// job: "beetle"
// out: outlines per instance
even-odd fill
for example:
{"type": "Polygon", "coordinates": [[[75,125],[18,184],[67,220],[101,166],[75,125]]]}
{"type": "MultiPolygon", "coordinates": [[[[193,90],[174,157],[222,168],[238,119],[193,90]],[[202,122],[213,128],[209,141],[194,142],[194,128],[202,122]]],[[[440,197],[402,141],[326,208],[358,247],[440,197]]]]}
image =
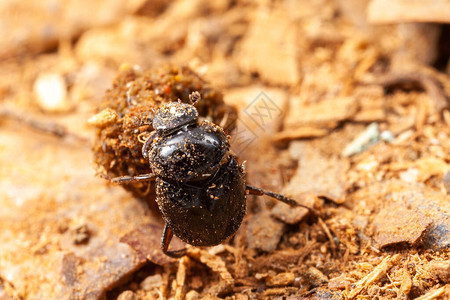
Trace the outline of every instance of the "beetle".
{"type": "Polygon", "coordinates": [[[246,184],[243,164],[239,164],[237,158],[230,150],[230,138],[221,127],[207,120],[200,121],[198,113],[194,105],[201,99],[200,92],[193,92],[188,96],[192,104],[177,102],[167,103],[153,113],[152,123],[154,130],[144,144],[142,148],[142,156],[148,160],[151,173],[134,176],[123,176],[110,179],[113,183],[122,184],[133,182],[155,181],[156,191],[156,201],[165,222],[161,243],[162,252],[171,257],[178,258],[186,254],[186,248],[168,251],[170,242],[174,234],[186,243],[195,246],[209,246],[218,245],[237,231],[243,220],[246,209],[246,194],[260,195],[267,195],[292,206],[300,206],[312,211],[313,209],[300,204],[288,197],[246,184]]]}

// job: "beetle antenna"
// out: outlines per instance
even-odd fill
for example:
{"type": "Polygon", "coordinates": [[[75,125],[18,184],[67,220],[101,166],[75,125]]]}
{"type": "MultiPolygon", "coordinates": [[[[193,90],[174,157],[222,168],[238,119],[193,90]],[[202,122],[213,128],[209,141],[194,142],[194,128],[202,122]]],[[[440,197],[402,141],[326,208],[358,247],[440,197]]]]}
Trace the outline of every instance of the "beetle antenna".
{"type": "Polygon", "coordinates": [[[315,209],[299,203],[293,199],[287,197],[283,195],[268,191],[257,187],[251,186],[247,184],[246,188],[249,192],[249,194],[260,196],[265,195],[269,196],[277,200],[287,204],[293,207],[302,207],[307,209],[318,217],[319,214],[315,209]]]}
{"type": "Polygon", "coordinates": [[[157,112],[156,111],[154,107],[151,107],[151,111],[153,115],[152,118],[156,115],[157,112]]]}
{"type": "Polygon", "coordinates": [[[148,117],[147,118],[148,123],[151,124],[152,124],[153,120],[154,116],[155,118],[156,112],[156,111],[154,107],[151,107],[150,110],[152,112],[150,112],[148,117]]]}
{"type": "Polygon", "coordinates": [[[194,105],[201,100],[201,96],[199,92],[197,91],[192,92],[189,96],[189,100],[191,101],[192,105],[194,105]]]}

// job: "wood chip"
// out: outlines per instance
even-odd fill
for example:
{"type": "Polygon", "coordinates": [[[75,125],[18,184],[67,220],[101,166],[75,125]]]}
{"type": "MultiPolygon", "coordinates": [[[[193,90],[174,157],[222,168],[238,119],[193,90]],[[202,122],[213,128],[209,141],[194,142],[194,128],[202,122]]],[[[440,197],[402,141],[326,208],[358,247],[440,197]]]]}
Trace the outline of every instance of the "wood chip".
{"type": "Polygon", "coordinates": [[[421,22],[450,23],[450,3],[445,0],[372,0],[368,8],[368,18],[371,23],[396,23],[421,22]]]}
{"type": "Polygon", "coordinates": [[[386,88],[391,87],[402,85],[418,85],[426,91],[430,98],[434,103],[435,109],[440,112],[449,106],[450,100],[441,82],[436,78],[437,76],[430,75],[428,71],[419,69],[412,72],[396,72],[384,75],[374,80],[363,82],[366,84],[375,84],[380,85],[386,88]]]}
{"type": "Polygon", "coordinates": [[[290,285],[294,282],[295,276],[295,274],[290,272],[285,272],[287,273],[281,273],[277,274],[274,276],[270,276],[266,278],[266,282],[267,286],[271,287],[280,286],[285,286],[290,285]]]}
{"type": "Polygon", "coordinates": [[[107,108],[93,116],[88,120],[88,124],[99,128],[104,127],[115,122],[118,118],[118,117],[117,113],[113,110],[109,108],[107,108]]]}
{"type": "Polygon", "coordinates": [[[119,20],[129,13],[135,12],[144,1],[140,0],[118,3],[113,0],[101,1],[75,2],[68,2],[63,5],[56,5],[50,0],[46,0],[38,2],[16,2],[14,1],[2,3],[0,11],[0,18],[4,24],[0,28],[0,33],[3,38],[3,46],[0,50],[0,59],[5,59],[18,56],[25,53],[35,53],[55,47],[59,40],[65,39],[70,40],[74,39],[79,36],[82,31],[91,27],[100,26],[113,23],[119,20]]]}
{"type": "Polygon", "coordinates": [[[420,239],[432,221],[425,212],[415,209],[411,205],[410,201],[414,201],[414,195],[410,194],[408,201],[407,198],[399,199],[395,195],[393,198],[389,199],[385,207],[376,215],[374,220],[375,232],[375,241],[381,248],[395,244],[402,243],[406,243],[413,245],[420,241],[420,239]],[[403,212],[400,215],[399,212],[403,212]]]}
{"type": "Polygon", "coordinates": [[[178,269],[176,276],[176,284],[175,299],[184,299],[184,298],[186,291],[186,284],[187,270],[189,266],[190,262],[190,261],[189,257],[185,256],[179,260],[178,269]]]}
{"type": "Polygon", "coordinates": [[[275,296],[288,295],[297,291],[299,289],[295,287],[285,287],[283,288],[272,288],[264,290],[263,294],[262,292],[263,297],[271,297],[275,296]]]}
{"type": "MultiPolygon", "coordinates": [[[[164,265],[168,263],[175,262],[176,260],[165,255],[160,248],[161,239],[159,234],[161,234],[163,229],[162,224],[154,223],[150,223],[141,226],[123,236],[120,240],[120,242],[128,244],[136,253],[139,258],[144,263],[147,259],[158,265],[164,265]]],[[[172,242],[170,247],[177,247],[176,239],[173,244],[172,242]]],[[[177,246],[180,247],[179,241],[177,246]]]]}
{"type": "Polygon", "coordinates": [[[429,272],[438,279],[442,282],[446,284],[450,283],[450,260],[446,260],[448,261],[432,261],[427,267],[428,272],[429,272]]]}
{"type": "Polygon", "coordinates": [[[287,142],[293,140],[307,138],[315,138],[319,137],[324,136],[330,131],[327,129],[317,127],[309,126],[302,126],[295,129],[285,130],[276,134],[272,136],[272,140],[275,142],[284,143],[282,142],[287,142]]]}
{"type": "Polygon", "coordinates": [[[443,160],[439,158],[433,157],[423,157],[418,160],[414,163],[417,167],[419,171],[418,180],[423,183],[431,177],[436,175],[443,176],[446,172],[450,170],[450,165],[443,160]]]}
{"type": "Polygon", "coordinates": [[[385,276],[391,267],[398,263],[401,257],[400,253],[394,255],[385,257],[380,264],[375,267],[374,270],[354,284],[356,286],[349,292],[345,293],[348,299],[353,299],[365,289],[377,282],[385,276]]]}
{"type": "Polygon", "coordinates": [[[360,190],[361,195],[357,197],[361,201],[365,201],[367,206],[370,201],[377,201],[380,197],[384,199],[384,206],[378,208],[378,213],[374,216],[373,221],[374,229],[372,233],[375,240],[381,247],[398,244],[417,246],[421,245],[423,247],[437,250],[447,248],[450,244],[450,205],[449,198],[450,196],[429,188],[425,188],[422,184],[416,183],[407,183],[403,181],[394,180],[381,184],[374,184],[364,189],[360,190]]]}
{"type": "MultiPolygon", "coordinates": [[[[436,289],[434,289],[419,297],[415,298],[417,300],[427,300],[442,299],[444,299],[440,297],[443,296],[446,292],[446,286],[443,286],[443,287],[436,289]]],[[[447,296],[449,296],[449,294],[447,291],[447,296]]]]}
{"type": "Polygon", "coordinates": [[[224,282],[228,285],[232,285],[235,281],[227,269],[225,264],[223,260],[219,257],[211,254],[206,251],[202,250],[198,248],[188,248],[188,255],[193,258],[205,264],[215,272],[217,272],[224,282]]]}
{"type": "Polygon", "coordinates": [[[291,143],[290,149],[291,157],[299,159],[299,167],[289,183],[284,190],[286,194],[294,198],[298,198],[302,199],[302,194],[312,193],[320,197],[326,197],[337,203],[343,203],[345,190],[345,174],[349,167],[348,161],[332,157],[325,157],[306,144],[299,142],[291,143]]]}
{"type": "Polygon", "coordinates": [[[263,211],[260,213],[256,214],[249,220],[247,230],[247,237],[248,247],[251,249],[256,249],[261,250],[267,252],[271,252],[275,250],[280,240],[285,227],[284,224],[272,218],[270,212],[263,211]]]}
{"type": "Polygon", "coordinates": [[[285,120],[285,125],[287,129],[289,129],[307,125],[311,126],[315,124],[325,127],[325,125],[330,128],[337,126],[338,122],[351,118],[358,110],[358,102],[352,97],[342,97],[322,100],[316,103],[305,103],[299,98],[294,97],[290,99],[290,110],[289,110],[285,120]]]}
{"type": "Polygon", "coordinates": [[[289,85],[293,85],[297,83],[300,78],[297,65],[297,36],[295,21],[285,17],[284,11],[268,9],[262,6],[260,9],[256,10],[255,16],[247,34],[242,43],[239,54],[238,62],[242,69],[249,73],[254,72],[259,73],[262,78],[278,84],[289,85]],[[265,46],[261,48],[260,41],[265,40],[265,46]]]}

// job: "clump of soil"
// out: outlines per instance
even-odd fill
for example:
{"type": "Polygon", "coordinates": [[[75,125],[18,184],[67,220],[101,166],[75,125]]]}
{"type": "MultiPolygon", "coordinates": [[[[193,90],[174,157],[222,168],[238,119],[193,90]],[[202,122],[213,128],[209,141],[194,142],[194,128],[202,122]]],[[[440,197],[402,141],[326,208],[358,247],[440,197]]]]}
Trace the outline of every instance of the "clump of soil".
{"type": "MultiPolygon", "coordinates": [[[[118,74],[111,89],[106,92],[97,115],[89,121],[98,128],[93,148],[94,158],[99,173],[110,178],[121,176],[134,176],[151,172],[147,160],[143,158],[141,149],[145,141],[153,130],[152,119],[154,112],[164,103],[180,100],[184,103],[190,103],[189,96],[193,91],[199,91],[202,97],[196,106],[200,116],[223,126],[231,131],[234,127],[237,114],[236,109],[224,103],[222,94],[213,88],[192,70],[187,67],[166,66],[145,71],[125,66],[118,74]]],[[[153,183],[131,183],[123,186],[136,196],[150,199],[154,197],[153,183]]]]}

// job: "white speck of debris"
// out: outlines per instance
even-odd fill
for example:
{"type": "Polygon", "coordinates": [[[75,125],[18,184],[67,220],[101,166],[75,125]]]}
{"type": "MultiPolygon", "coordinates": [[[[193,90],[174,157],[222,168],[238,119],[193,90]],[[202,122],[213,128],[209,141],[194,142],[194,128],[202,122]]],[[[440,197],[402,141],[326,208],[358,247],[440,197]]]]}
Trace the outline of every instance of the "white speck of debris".
{"type": "Polygon", "coordinates": [[[402,181],[411,183],[415,183],[418,181],[419,171],[418,169],[414,168],[409,168],[409,169],[405,171],[400,173],[399,176],[402,181]]]}
{"type": "Polygon", "coordinates": [[[380,137],[380,139],[385,141],[389,143],[393,141],[394,141],[395,137],[393,133],[389,131],[385,130],[386,131],[381,132],[380,137]]]}
{"type": "Polygon", "coordinates": [[[351,142],[348,144],[342,152],[342,156],[347,157],[351,156],[358,153],[362,152],[372,145],[379,141],[380,135],[379,129],[377,123],[371,123],[368,127],[351,142]]]}
{"type": "Polygon", "coordinates": [[[44,73],[40,74],[34,83],[33,89],[36,96],[37,101],[40,107],[44,110],[50,112],[61,112],[69,110],[70,108],[69,102],[67,96],[67,88],[66,83],[62,75],[57,73],[44,73]]]}

